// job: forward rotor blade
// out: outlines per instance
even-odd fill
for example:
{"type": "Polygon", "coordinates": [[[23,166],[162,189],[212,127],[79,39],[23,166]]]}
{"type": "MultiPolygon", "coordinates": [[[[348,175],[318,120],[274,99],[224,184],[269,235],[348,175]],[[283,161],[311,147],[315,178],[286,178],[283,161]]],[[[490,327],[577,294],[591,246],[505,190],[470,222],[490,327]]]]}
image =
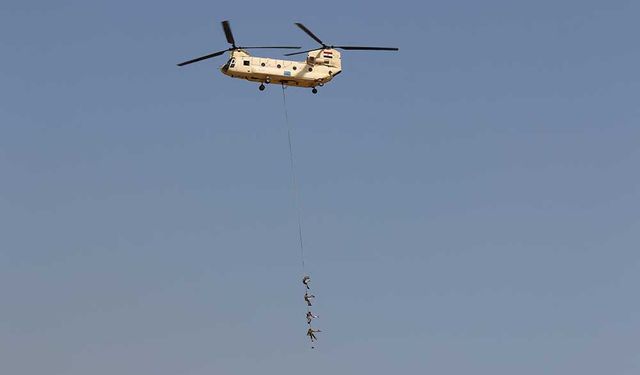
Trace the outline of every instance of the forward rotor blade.
{"type": "Polygon", "coordinates": [[[393,47],[376,47],[356,46],[331,46],[334,48],[338,48],[346,50],[376,50],[393,51],[397,51],[400,49],[393,47]]]}
{"type": "Polygon", "coordinates": [[[200,61],[214,57],[221,55],[230,50],[223,50],[207,55],[203,56],[187,61],[177,64],[178,66],[182,66],[186,65],[200,61]]]}
{"type": "Polygon", "coordinates": [[[226,20],[222,22],[222,26],[228,43],[229,43],[234,47],[232,48],[236,48],[235,41],[231,30],[230,25],[228,20],[226,20]]]}
{"type": "Polygon", "coordinates": [[[297,26],[301,29],[317,42],[320,44],[324,47],[325,47],[325,44],[314,34],[307,28],[301,23],[295,23],[296,27],[297,26]]]}
{"type": "Polygon", "coordinates": [[[238,48],[245,49],[299,49],[302,47],[296,46],[252,46],[250,47],[240,47],[238,48]]]}

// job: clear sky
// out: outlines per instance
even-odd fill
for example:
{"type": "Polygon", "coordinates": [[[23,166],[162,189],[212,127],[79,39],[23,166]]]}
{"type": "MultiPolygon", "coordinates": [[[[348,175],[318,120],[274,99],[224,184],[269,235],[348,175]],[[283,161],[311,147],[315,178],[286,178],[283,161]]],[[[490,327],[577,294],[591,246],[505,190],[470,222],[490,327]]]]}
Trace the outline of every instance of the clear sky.
{"type": "MultiPolygon", "coordinates": [[[[639,1],[410,1],[368,2],[196,1],[1,1],[0,8],[0,373],[13,375],[288,374],[640,374],[640,105],[639,1]],[[344,72],[315,96],[307,89],[288,89],[289,116],[293,125],[308,266],[317,300],[320,346],[311,351],[306,339],[300,263],[280,86],[258,91],[257,84],[229,78],[218,72],[224,56],[179,69],[176,63],[227,47],[219,22],[229,18],[237,40],[243,44],[298,44],[309,49],[316,44],[292,24],[301,21],[329,43],[397,46],[401,52],[343,52],[344,72]]],[[[282,51],[260,51],[279,57],[282,51]]]]}

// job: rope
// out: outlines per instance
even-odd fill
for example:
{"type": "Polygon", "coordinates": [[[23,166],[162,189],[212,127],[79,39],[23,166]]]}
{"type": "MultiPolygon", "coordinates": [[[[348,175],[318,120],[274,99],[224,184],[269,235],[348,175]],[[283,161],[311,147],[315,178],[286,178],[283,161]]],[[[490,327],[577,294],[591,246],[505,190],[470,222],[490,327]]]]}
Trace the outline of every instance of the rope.
{"type": "Polygon", "coordinates": [[[299,194],[295,169],[292,141],[292,127],[289,122],[284,84],[282,84],[282,93],[284,110],[285,120],[287,127],[288,143],[289,149],[290,167],[292,179],[292,185],[294,196],[294,202],[297,215],[298,233],[300,250],[301,262],[303,274],[305,273],[305,262],[303,241],[302,226],[301,212],[299,194]]]}
{"type": "MultiPolygon", "coordinates": [[[[290,167],[292,182],[292,186],[297,217],[298,231],[298,235],[299,241],[301,262],[303,275],[306,277],[305,266],[305,261],[303,241],[301,211],[299,192],[295,170],[292,136],[293,128],[289,121],[287,107],[285,90],[286,88],[284,84],[282,84],[282,92],[284,112],[285,120],[287,128],[288,142],[289,151],[290,167]]],[[[307,305],[306,309],[307,313],[311,313],[310,306],[307,305]]],[[[315,344],[312,340],[311,349],[315,349],[315,344]]],[[[305,294],[309,291],[306,285],[303,287],[305,290],[305,294]]],[[[310,323],[308,329],[312,329],[310,323]]]]}

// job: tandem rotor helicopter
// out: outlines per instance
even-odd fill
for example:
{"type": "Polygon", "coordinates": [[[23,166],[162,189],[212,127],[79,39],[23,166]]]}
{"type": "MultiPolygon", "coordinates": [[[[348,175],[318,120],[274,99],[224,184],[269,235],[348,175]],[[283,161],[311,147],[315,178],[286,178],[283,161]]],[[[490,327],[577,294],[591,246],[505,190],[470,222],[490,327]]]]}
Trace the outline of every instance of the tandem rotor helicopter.
{"type": "Polygon", "coordinates": [[[307,53],[306,61],[295,61],[253,56],[248,53],[247,49],[298,49],[302,47],[286,46],[272,46],[240,47],[236,45],[230,26],[229,21],[223,21],[222,26],[227,42],[231,44],[230,48],[216,52],[177,64],[179,67],[222,55],[226,52],[230,52],[228,61],[220,69],[222,73],[233,78],[237,78],[260,83],[259,90],[264,91],[265,84],[276,83],[288,86],[311,87],[313,94],[317,93],[316,86],[322,86],[330,81],[342,71],[341,62],[341,53],[336,49],[347,50],[397,51],[400,49],[392,47],[340,46],[326,44],[301,23],[294,24],[322,46],[321,47],[304,51],[285,54],[285,56],[292,56],[307,53]]]}

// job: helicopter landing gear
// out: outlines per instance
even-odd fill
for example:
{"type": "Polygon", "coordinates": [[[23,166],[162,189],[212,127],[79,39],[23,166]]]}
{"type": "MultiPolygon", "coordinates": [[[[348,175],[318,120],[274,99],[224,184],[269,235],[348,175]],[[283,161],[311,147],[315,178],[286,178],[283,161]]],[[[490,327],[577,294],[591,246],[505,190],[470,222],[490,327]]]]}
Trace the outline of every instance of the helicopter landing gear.
{"type": "Polygon", "coordinates": [[[322,87],[323,85],[324,87],[324,83],[322,82],[318,82],[318,86],[322,87]]]}
{"type": "Polygon", "coordinates": [[[271,80],[268,76],[265,80],[265,83],[270,84],[271,82],[271,80]]]}
{"type": "Polygon", "coordinates": [[[314,87],[313,89],[312,87],[312,92],[313,94],[317,94],[318,90],[314,87]]]}
{"type": "Polygon", "coordinates": [[[265,87],[265,86],[264,84],[260,84],[259,89],[260,91],[264,91],[265,87]]]}

